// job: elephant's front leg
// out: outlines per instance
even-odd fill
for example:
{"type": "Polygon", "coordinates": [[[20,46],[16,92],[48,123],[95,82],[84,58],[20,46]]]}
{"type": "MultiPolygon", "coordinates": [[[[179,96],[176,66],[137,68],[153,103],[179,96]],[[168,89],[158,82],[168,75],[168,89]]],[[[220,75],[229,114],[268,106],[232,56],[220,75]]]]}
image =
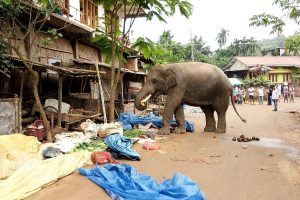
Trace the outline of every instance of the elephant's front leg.
{"type": "Polygon", "coordinates": [[[183,104],[181,104],[176,108],[175,113],[175,118],[177,123],[177,127],[175,131],[176,134],[182,134],[186,133],[185,123],[185,119],[184,114],[183,104]]]}
{"type": "MultiPolygon", "coordinates": [[[[171,123],[176,107],[180,104],[181,100],[178,96],[172,95],[168,95],[166,99],[164,111],[163,118],[163,125],[161,129],[159,130],[158,134],[164,135],[169,134],[170,134],[170,129],[171,123]]],[[[175,92],[171,93],[174,94],[175,94],[175,92]]]]}

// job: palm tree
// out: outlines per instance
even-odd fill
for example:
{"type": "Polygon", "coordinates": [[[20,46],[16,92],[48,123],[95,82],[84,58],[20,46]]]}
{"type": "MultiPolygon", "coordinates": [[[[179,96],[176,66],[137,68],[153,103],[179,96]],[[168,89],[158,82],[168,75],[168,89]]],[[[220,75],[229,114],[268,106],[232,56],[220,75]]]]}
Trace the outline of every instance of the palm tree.
{"type": "Polygon", "coordinates": [[[257,40],[255,40],[252,36],[248,41],[248,53],[249,51],[250,55],[253,55],[256,51],[257,50],[261,49],[259,48],[261,47],[257,44],[257,40]]]}
{"type": "Polygon", "coordinates": [[[220,48],[224,47],[227,41],[227,36],[229,35],[229,31],[225,29],[221,29],[220,32],[219,34],[218,32],[216,39],[218,43],[220,48]]]}

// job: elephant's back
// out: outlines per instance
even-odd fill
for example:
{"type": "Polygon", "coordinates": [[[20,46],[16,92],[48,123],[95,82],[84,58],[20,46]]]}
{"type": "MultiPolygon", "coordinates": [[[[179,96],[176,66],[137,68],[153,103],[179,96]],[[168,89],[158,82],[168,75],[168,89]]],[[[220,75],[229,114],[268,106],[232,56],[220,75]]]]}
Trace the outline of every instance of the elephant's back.
{"type": "Polygon", "coordinates": [[[190,93],[194,94],[195,98],[203,99],[204,98],[208,98],[207,101],[211,100],[211,97],[216,96],[220,94],[225,94],[229,96],[232,89],[232,87],[229,80],[223,71],[216,66],[207,63],[195,62],[192,63],[180,63],[174,64],[169,68],[173,68],[175,72],[176,71],[181,73],[176,73],[183,75],[179,78],[181,79],[181,83],[185,82],[186,84],[185,89],[186,87],[186,94],[190,93]]]}
{"type": "Polygon", "coordinates": [[[181,71],[180,74],[181,74],[193,82],[195,81],[191,79],[197,79],[196,81],[199,82],[212,82],[216,83],[221,82],[219,83],[227,87],[230,87],[231,85],[229,80],[225,74],[221,69],[214,65],[206,63],[198,62],[189,62],[185,63],[179,63],[171,64],[170,67],[175,69],[175,71],[181,71]]]}

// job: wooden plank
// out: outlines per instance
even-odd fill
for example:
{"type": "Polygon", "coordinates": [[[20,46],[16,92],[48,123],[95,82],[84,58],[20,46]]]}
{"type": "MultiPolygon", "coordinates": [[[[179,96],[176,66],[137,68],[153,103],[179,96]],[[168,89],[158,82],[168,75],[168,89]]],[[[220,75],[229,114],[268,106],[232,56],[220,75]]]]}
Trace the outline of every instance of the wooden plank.
{"type": "Polygon", "coordinates": [[[89,20],[90,18],[89,22],[89,26],[93,27],[92,26],[92,17],[93,19],[92,14],[92,2],[89,0],[89,20]]]}
{"type": "Polygon", "coordinates": [[[106,109],[105,106],[104,97],[102,84],[99,71],[98,66],[98,64],[95,65],[96,68],[98,80],[99,86],[100,95],[101,99],[102,106],[104,119],[104,123],[107,123],[106,109]]]}
{"type": "Polygon", "coordinates": [[[84,11],[85,17],[84,15],[85,19],[85,24],[88,25],[88,0],[84,0],[84,11]]]}
{"type": "Polygon", "coordinates": [[[96,28],[95,19],[95,6],[93,2],[92,7],[92,27],[95,28],[96,28]]]}
{"type": "Polygon", "coordinates": [[[72,51],[68,51],[55,48],[47,47],[41,46],[43,45],[37,45],[41,48],[51,50],[64,53],[73,54],[73,52],[72,51]]]}
{"type": "Polygon", "coordinates": [[[73,39],[71,43],[73,52],[74,59],[79,59],[79,49],[78,44],[79,46],[78,39],[74,39],[74,41],[73,39]]]}
{"type": "Polygon", "coordinates": [[[62,117],[61,113],[62,105],[62,94],[63,80],[63,76],[59,76],[58,85],[58,122],[57,126],[60,127],[61,127],[62,117]]]}

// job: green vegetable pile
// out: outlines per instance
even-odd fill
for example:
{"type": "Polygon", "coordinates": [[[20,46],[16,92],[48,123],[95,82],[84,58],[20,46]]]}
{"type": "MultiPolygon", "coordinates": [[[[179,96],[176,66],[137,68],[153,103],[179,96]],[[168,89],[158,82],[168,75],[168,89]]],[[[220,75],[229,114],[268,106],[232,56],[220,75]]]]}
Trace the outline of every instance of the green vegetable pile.
{"type": "Polygon", "coordinates": [[[77,147],[73,149],[73,152],[75,152],[83,150],[92,151],[90,152],[99,151],[104,151],[107,147],[107,146],[103,141],[99,141],[99,140],[97,141],[93,141],[90,143],[82,142],[84,143],[82,143],[77,147]]]}
{"type": "Polygon", "coordinates": [[[129,138],[139,137],[140,134],[145,134],[146,132],[146,131],[134,129],[132,129],[130,130],[125,131],[124,130],[123,135],[129,138]]]}

